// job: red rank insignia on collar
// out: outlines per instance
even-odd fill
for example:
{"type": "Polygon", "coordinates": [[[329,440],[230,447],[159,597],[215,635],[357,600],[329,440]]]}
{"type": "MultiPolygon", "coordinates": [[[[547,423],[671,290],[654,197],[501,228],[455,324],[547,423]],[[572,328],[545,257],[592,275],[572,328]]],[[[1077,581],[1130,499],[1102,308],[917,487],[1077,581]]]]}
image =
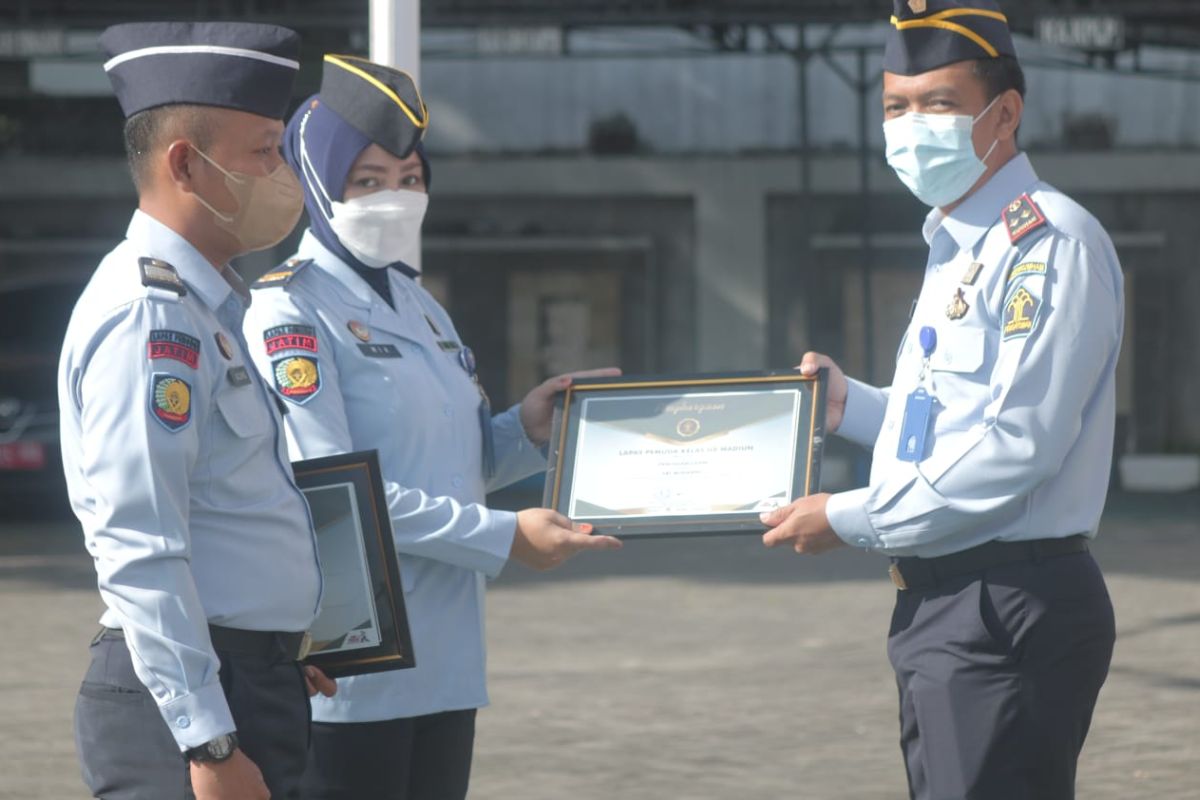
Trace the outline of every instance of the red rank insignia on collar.
{"type": "Polygon", "coordinates": [[[1041,210],[1032,200],[1028,194],[1022,194],[1006,208],[1002,215],[1011,243],[1015,244],[1031,232],[1045,225],[1047,221],[1041,210]]]}

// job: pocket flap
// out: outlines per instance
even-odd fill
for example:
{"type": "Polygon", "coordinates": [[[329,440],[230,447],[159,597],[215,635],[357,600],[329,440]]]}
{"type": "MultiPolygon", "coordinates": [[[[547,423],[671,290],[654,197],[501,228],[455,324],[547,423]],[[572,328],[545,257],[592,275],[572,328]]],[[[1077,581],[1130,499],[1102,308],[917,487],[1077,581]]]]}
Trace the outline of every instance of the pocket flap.
{"type": "Polygon", "coordinates": [[[216,404],[222,417],[236,436],[243,438],[250,438],[267,435],[271,430],[271,423],[269,417],[269,409],[265,406],[266,400],[254,383],[238,387],[226,387],[217,395],[216,404]]]}
{"type": "Polygon", "coordinates": [[[939,330],[937,348],[930,360],[932,370],[939,371],[961,373],[973,373],[979,370],[983,363],[985,350],[985,332],[977,328],[954,327],[939,330]]]}

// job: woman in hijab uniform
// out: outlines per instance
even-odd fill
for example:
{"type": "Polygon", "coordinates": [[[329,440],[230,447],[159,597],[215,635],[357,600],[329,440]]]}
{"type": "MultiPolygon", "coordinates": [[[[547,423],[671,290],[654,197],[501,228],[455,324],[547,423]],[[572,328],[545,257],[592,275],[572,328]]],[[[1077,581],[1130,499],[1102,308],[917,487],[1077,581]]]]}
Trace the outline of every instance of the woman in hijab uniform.
{"type": "Polygon", "coordinates": [[[326,55],[321,93],[303,104],[286,127],[284,155],[302,181],[310,223],[295,258],[258,281],[245,327],[257,366],[288,404],[286,420],[292,458],[302,459],[367,449],[379,450],[418,666],[413,669],[342,678],[336,697],[314,701],[312,748],[305,783],[306,797],[453,800],[467,794],[476,709],[486,704],[483,596],[485,578],[496,576],[510,557],[536,569],[552,568],[579,550],[618,548],[618,540],[599,536],[550,510],[498,511],[482,505],[487,492],[545,469],[541,447],[548,438],[553,394],[567,386],[572,376],[555,377],[532,390],[521,404],[493,417],[477,381],[473,354],[460,340],[446,311],[413,278],[419,231],[427,203],[430,168],[420,142],[427,125],[426,107],[408,74],[353,57],[326,55]]]}

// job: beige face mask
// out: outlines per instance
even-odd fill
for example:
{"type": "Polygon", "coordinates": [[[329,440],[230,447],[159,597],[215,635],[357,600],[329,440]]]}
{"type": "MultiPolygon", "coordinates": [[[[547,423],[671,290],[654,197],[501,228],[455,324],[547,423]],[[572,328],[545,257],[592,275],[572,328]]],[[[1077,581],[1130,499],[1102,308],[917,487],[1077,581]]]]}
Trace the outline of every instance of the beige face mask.
{"type": "Polygon", "coordinates": [[[193,146],[196,152],[224,175],[226,186],[238,203],[237,210],[231,214],[221,213],[196,193],[195,198],[215,216],[218,225],[236,238],[246,253],[270,248],[284,239],[295,228],[303,209],[303,192],[295,175],[287,164],[283,162],[267,176],[255,176],[226,170],[203,152],[193,146]]]}

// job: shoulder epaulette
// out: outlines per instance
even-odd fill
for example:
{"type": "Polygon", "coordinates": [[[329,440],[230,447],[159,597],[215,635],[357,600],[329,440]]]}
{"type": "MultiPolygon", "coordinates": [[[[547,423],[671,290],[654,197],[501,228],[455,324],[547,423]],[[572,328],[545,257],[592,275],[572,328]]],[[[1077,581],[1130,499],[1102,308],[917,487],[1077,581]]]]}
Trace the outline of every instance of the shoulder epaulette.
{"type": "Polygon", "coordinates": [[[1033,232],[1047,224],[1047,218],[1026,192],[1008,205],[1002,215],[1003,221],[1011,243],[1015,244],[1033,232]]]}
{"type": "Polygon", "coordinates": [[[146,286],[169,290],[183,296],[187,294],[187,288],[172,265],[160,259],[149,257],[142,257],[138,260],[142,284],[146,286]]]}
{"type": "Polygon", "coordinates": [[[291,259],[273,270],[269,271],[252,284],[250,288],[255,289],[286,285],[305,267],[312,263],[312,259],[291,259]]]}

